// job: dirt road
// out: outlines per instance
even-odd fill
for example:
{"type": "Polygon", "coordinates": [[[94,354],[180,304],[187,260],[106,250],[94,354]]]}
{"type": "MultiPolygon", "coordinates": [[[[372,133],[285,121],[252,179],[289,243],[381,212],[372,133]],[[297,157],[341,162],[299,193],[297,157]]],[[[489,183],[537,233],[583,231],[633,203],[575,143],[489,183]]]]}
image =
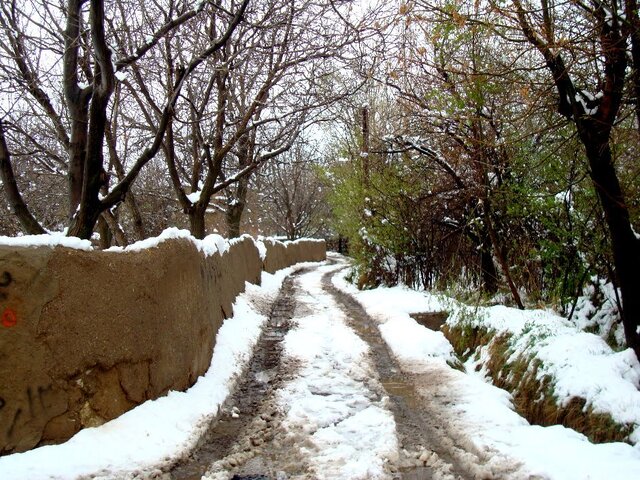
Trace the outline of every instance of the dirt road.
{"type": "Polygon", "coordinates": [[[516,468],[495,467],[488,452],[476,452],[463,433],[453,427],[447,406],[456,402],[455,392],[447,386],[447,368],[443,367],[417,373],[403,371],[381,337],[376,323],[352,297],[335,288],[330,280],[347,266],[335,258],[329,266],[303,268],[288,277],[270,310],[269,319],[256,348],[252,361],[233,395],[226,401],[220,414],[191,456],[164,476],[168,479],[277,479],[354,478],[425,479],[511,478],[516,468]],[[305,328],[313,333],[307,347],[313,349],[326,342],[312,357],[315,362],[305,362],[293,352],[294,335],[303,335],[305,328]],[[347,338],[357,351],[361,342],[364,346],[362,357],[354,354],[351,366],[348,358],[338,361],[335,346],[347,338]],[[349,463],[348,454],[380,466],[369,470],[358,470],[349,463]],[[380,420],[363,429],[354,419],[366,414],[380,420]],[[391,430],[383,430],[386,417],[391,423],[391,430]],[[378,452],[375,457],[365,455],[378,452]],[[331,365],[327,371],[322,365],[331,365]]]}

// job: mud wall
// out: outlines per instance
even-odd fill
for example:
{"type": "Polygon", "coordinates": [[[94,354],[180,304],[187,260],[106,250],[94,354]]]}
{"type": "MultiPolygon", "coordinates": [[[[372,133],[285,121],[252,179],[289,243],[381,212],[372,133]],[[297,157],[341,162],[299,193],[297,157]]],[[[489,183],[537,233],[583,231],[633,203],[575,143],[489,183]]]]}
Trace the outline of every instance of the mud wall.
{"type": "Polygon", "coordinates": [[[62,247],[0,247],[0,450],[0,454],[22,451],[41,445],[64,441],[83,428],[99,425],[120,415],[146,400],[159,397],[171,390],[184,390],[209,368],[216,333],[224,319],[232,315],[232,304],[247,282],[258,283],[263,269],[271,272],[301,261],[316,261],[325,259],[324,242],[304,241],[285,244],[267,241],[267,256],[262,260],[253,239],[243,238],[233,244],[225,254],[203,255],[189,239],[170,239],[155,247],[133,252],[101,252],[76,250],[62,247]]]}
{"type": "Polygon", "coordinates": [[[269,239],[263,241],[267,251],[266,257],[264,260],[264,271],[271,273],[286,267],[294,263],[310,261],[321,261],[326,259],[326,244],[324,240],[316,240],[310,239],[300,240],[284,243],[269,239]]]}

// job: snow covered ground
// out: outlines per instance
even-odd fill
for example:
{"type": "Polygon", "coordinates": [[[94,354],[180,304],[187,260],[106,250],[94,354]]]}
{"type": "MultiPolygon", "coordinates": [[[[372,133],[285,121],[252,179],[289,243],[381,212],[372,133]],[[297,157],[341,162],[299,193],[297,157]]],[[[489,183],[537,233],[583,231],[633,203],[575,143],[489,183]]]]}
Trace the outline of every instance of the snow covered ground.
{"type": "MultiPolygon", "coordinates": [[[[383,337],[405,369],[418,373],[437,364],[444,366],[453,355],[453,349],[444,336],[419,325],[410,317],[410,313],[448,310],[453,312],[453,321],[462,316],[499,331],[531,332],[540,334],[537,326],[547,332],[546,336],[538,335],[539,352],[554,374],[563,395],[584,395],[592,405],[616,415],[619,419],[632,421],[640,426],[640,392],[638,386],[640,367],[630,351],[615,353],[596,335],[579,335],[567,321],[544,311],[521,311],[504,307],[494,307],[476,310],[472,316],[460,305],[450,299],[401,287],[359,291],[339,275],[332,280],[337,287],[355,296],[371,316],[377,319],[383,337]]],[[[522,472],[552,479],[625,479],[640,478],[640,445],[633,446],[623,443],[593,444],[583,435],[561,426],[545,427],[533,426],[515,413],[508,393],[489,384],[483,372],[470,367],[465,374],[447,367],[458,395],[458,402],[453,406],[455,429],[465,433],[477,449],[517,459],[523,463],[522,472]]],[[[531,338],[522,338],[523,345],[532,345],[531,338]]],[[[632,438],[637,442],[638,428],[632,438]]]]}
{"type": "MultiPolygon", "coordinates": [[[[454,390],[456,402],[451,405],[451,429],[483,457],[486,464],[477,473],[483,478],[492,478],[487,472],[517,472],[508,478],[588,479],[640,479],[640,447],[619,443],[593,445],[582,435],[561,426],[545,427],[532,426],[514,412],[509,394],[488,384],[482,371],[464,373],[450,368],[446,361],[454,358],[452,348],[442,334],[422,327],[409,317],[409,313],[445,310],[454,310],[453,320],[463,317],[463,309],[449,299],[399,287],[359,292],[338,274],[333,284],[355,296],[379,323],[380,332],[404,369],[417,375],[438,367],[448,379],[447,388],[454,390]]],[[[344,314],[320,286],[320,275],[337,267],[327,264],[299,276],[295,325],[284,340],[285,358],[297,364],[296,374],[275,396],[285,414],[281,428],[299,440],[310,469],[319,478],[385,478],[385,463],[395,461],[398,445],[394,422],[366,356],[367,346],[345,323],[344,314]]],[[[191,389],[148,402],[102,426],[81,431],[65,444],[38,448],[25,453],[0,457],[0,479],[67,479],[86,478],[119,479],[148,478],[184,456],[193,447],[234,386],[266,320],[261,307],[273,301],[285,276],[293,271],[293,267],[271,275],[263,273],[262,286],[249,285],[234,305],[234,317],[225,321],[218,334],[211,368],[191,389]]],[[[567,394],[585,394],[593,405],[615,411],[640,425],[640,394],[637,387],[640,365],[626,353],[608,351],[593,338],[575,334],[571,325],[547,312],[522,312],[497,306],[463,318],[478,318],[496,328],[511,330],[525,336],[540,325],[547,329],[554,328],[553,335],[537,335],[539,351],[565,385],[567,394]],[[552,336],[562,339],[555,347],[551,341],[552,336]],[[583,361],[589,368],[580,368],[583,361]]],[[[427,386],[419,393],[429,395],[427,386]]]]}
{"type": "MultiPolygon", "coordinates": [[[[326,266],[300,277],[303,286],[295,317],[296,326],[285,339],[285,356],[299,365],[297,377],[278,393],[278,401],[287,414],[282,426],[302,446],[315,478],[382,478],[384,462],[397,456],[398,447],[393,416],[385,407],[386,397],[379,396],[382,390],[365,358],[367,346],[344,322],[344,315],[320,287],[320,278],[326,266]]],[[[23,453],[0,457],[0,479],[18,480],[95,478],[110,479],[152,478],[166,466],[187,455],[226,399],[248,361],[266,317],[259,312],[260,307],[273,301],[284,278],[294,270],[307,264],[299,264],[271,275],[263,273],[261,287],[250,284],[234,305],[234,316],[224,322],[217,336],[211,368],[188,392],[171,392],[168,396],[145,403],[100,427],[84,429],[64,444],[42,447],[23,453]]]]}
{"type": "MultiPolygon", "coordinates": [[[[258,407],[251,410],[240,410],[239,414],[263,418],[275,408],[278,419],[271,435],[262,435],[251,427],[243,429],[235,444],[241,447],[215,462],[203,478],[207,480],[227,480],[234,474],[249,478],[262,475],[280,479],[391,479],[387,466],[397,460],[399,448],[394,417],[388,408],[389,399],[376,374],[369,355],[369,347],[347,324],[346,316],[322,287],[323,274],[337,270],[335,265],[324,265],[296,275],[293,295],[295,308],[288,323],[290,329],[283,339],[282,366],[277,369],[282,383],[258,407]],[[266,443],[251,441],[261,437],[269,437],[266,443]]],[[[263,370],[254,375],[267,377],[276,373],[272,370],[263,370]]],[[[258,430],[264,428],[258,420],[258,430]]]]}
{"type": "Polygon", "coordinates": [[[345,322],[345,315],[321,286],[322,274],[336,268],[329,266],[314,270],[300,277],[300,292],[296,297],[297,306],[294,321],[298,325],[285,337],[285,355],[294,359],[301,365],[297,377],[278,393],[279,402],[287,412],[283,427],[304,437],[308,437],[310,447],[307,455],[314,477],[320,479],[363,479],[388,478],[383,466],[386,462],[397,458],[398,445],[393,415],[386,407],[387,397],[378,398],[383,387],[376,381],[372,365],[366,355],[368,347],[345,322]]]}

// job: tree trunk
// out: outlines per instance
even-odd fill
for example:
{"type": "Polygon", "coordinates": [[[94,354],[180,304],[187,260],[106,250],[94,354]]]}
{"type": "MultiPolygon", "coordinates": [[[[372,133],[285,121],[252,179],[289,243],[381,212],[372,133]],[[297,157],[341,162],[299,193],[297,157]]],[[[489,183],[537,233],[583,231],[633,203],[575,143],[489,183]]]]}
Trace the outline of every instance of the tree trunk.
{"type": "Polygon", "coordinates": [[[585,134],[582,136],[591,169],[590,174],[604,212],[606,222],[610,235],[616,273],[622,296],[623,309],[621,313],[627,344],[636,354],[640,359],[640,334],[638,330],[640,323],[640,259],[640,241],[636,238],[631,225],[628,210],[612,159],[611,151],[607,136],[603,141],[585,134]]]}
{"type": "MultiPolygon", "coordinates": [[[[126,193],[124,202],[128,209],[132,217],[134,234],[135,240],[142,240],[146,238],[146,231],[143,219],[135,196],[131,188],[126,193]]],[[[125,178],[126,173],[118,154],[116,147],[115,137],[113,133],[113,128],[110,122],[106,122],[105,137],[110,159],[110,169],[114,168],[119,182],[125,178]]],[[[119,101],[117,97],[115,102],[119,101]]],[[[106,194],[107,192],[102,192],[106,194]]]]}
{"type": "Polygon", "coordinates": [[[466,228],[466,235],[471,241],[480,253],[480,263],[483,291],[489,294],[495,294],[498,290],[499,279],[498,274],[493,257],[493,244],[489,235],[488,230],[483,224],[482,229],[478,232],[466,228]]]}
{"type": "Polygon", "coordinates": [[[489,213],[486,210],[484,215],[486,227],[492,244],[494,252],[502,271],[503,275],[504,275],[514,300],[519,309],[523,310],[524,308],[520,295],[510,273],[509,266],[505,258],[500,249],[495,231],[493,227],[489,213]]]}
{"type": "Polygon", "coordinates": [[[490,241],[488,239],[482,246],[480,251],[481,261],[481,268],[483,287],[484,292],[492,295],[496,293],[498,289],[498,275],[491,250],[491,248],[486,244],[490,241]]]}
{"type": "Polygon", "coordinates": [[[129,242],[117,219],[111,211],[105,209],[100,216],[99,221],[102,220],[105,222],[109,229],[110,235],[112,240],[115,239],[116,245],[124,247],[129,244],[129,242]]]}
{"type": "Polygon", "coordinates": [[[88,116],[77,113],[74,117],[72,128],[71,142],[69,156],[69,163],[67,175],[68,180],[69,204],[69,218],[73,218],[77,211],[82,199],[82,187],[84,176],[84,158],[86,155],[86,133],[85,126],[88,121],[88,116]]]}
{"type": "Polygon", "coordinates": [[[13,211],[27,234],[42,234],[47,233],[30,212],[18,188],[12,167],[10,153],[6,142],[2,120],[0,118],[0,177],[4,185],[8,201],[13,211]]]}
{"type": "Polygon", "coordinates": [[[72,219],[68,230],[67,235],[71,237],[77,237],[83,239],[90,239],[95,225],[102,211],[100,204],[93,202],[91,203],[87,202],[86,204],[82,204],[80,209],[72,219]]]}
{"type": "Polygon", "coordinates": [[[226,212],[227,234],[228,238],[235,238],[240,236],[240,227],[242,216],[246,203],[246,199],[250,175],[243,177],[237,182],[235,195],[232,203],[227,206],[226,212]]]}
{"type": "Polygon", "coordinates": [[[361,156],[363,176],[365,189],[369,188],[369,183],[370,175],[369,171],[370,165],[369,161],[370,143],[369,109],[365,105],[362,109],[362,143],[361,156]]]}
{"type": "Polygon", "coordinates": [[[147,237],[146,230],[143,218],[139,208],[138,203],[136,199],[131,190],[129,190],[126,195],[125,199],[125,203],[132,217],[133,221],[133,228],[136,240],[142,240],[147,237]]]}
{"type": "Polygon", "coordinates": [[[226,212],[227,234],[228,238],[236,238],[240,236],[240,227],[241,219],[244,208],[244,201],[238,201],[233,205],[228,205],[226,212]]]}
{"type": "Polygon", "coordinates": [[[69,149],[68,182],[69,202],[69,219],[73,218],[81,202],[84,173],[84,162],[86,155],[88,116],[88,105],[90,98],[88,88],[81,89],[79,85],[78,72],[81,22],[81,11],[83,2],[79,0],[68,0],[66,13],[67,19],[64,33],[65,43],[65,50],[63,64],[63,78],[64,94],[71,124],[71,131],[69,149]]]}
{"type": "Polygon", "coordinates": [[[205,237],[206,231],[206,224],[205,220],[206,206],[203,208],[198,201],[188,212],[188,214],[190,225],[190,232],[195,238],[202,239],[205,237]]]}
{"type": "MultiPolygon", "coordinates": [[[[602,64],[602,76],[599,80],[603,92],[594,114],[587,114],[584,106],[576,98],[577,91],[560,53],[540,38],[529,23],[526,12],[520,0],[512,0],[517,12],[519,25],[528,40],[544,56],[546,63],[552,74],[559,96],[561,114],[574,122],[586,152],[590,168],[590,174],[603,209],[612,247],[615,267],[622,296],[623,308],[622,317],[627,343],[640,360],[640,284],[640,257],[639,242],[634,233],[630,222],[629,213],[613,162],[610,144],[611,131],[617,120],[624,96],[628,61],[627,44],[631,41],[634,68],[638,68],[640,39],[633,29],[638,26],[637,1],[626,0],[625,8],[629,23],[625,25],[618,20],[607,21],[601,4],[594,11],[594,27],[599,37],[597,58],[602,64]]],[[[639,77],[633,74],[632,87],[637,92],[639,77]]]]}
{"type": "MultiPolygon", "coordinates": [[[[240,236],[240,225],[242,216],[246,203],[248,189],[251,173],[248,173],[237,181],[235,189],[235,194],[227,207],[226,212],[227,232],[228,238],[235,238],[240,236]]],[[[255,131],[253,134],[247,133],[242,136],[238,143],[238,154],[239,168],[242,169],[250,165],[253,159],[253,151],[255,143],[255,131]]]]}
{"type": "Polygon", "coordinates": [[[111,247],[112,241],[113,235],[112,237],[111,231],[103,215],[101,215],[98,220],[97,225],[97,229],[100,236],[100,242],[99,240],[100,249],[105,250],[111,247]]]}

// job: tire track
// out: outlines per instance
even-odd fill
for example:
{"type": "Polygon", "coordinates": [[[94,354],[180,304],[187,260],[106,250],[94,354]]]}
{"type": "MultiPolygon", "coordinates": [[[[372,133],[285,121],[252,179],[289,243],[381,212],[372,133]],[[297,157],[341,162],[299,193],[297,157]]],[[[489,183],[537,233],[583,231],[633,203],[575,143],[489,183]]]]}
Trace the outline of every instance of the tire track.
{"type": "Polygon", "coordinates": [[[186,460],[173,468],[165,477],[174,480],[198,480],[206,476],[215,476],[219,471],[230,472],[236,470],[259,455],[261,446],[273,441],[281,413],[273,405],[273,393],[288,376],[281,361],[282,340],[288,331],[295,306],[293,293],[294,289],[294,277],[304,272],[300,270],[285,279],[277,297],[272,306],[264,329],[257,342],[253,356],[235,391],[224,403],[219,414],[201,440],[199,445],[186,460]]]}
{"type": "Polygon", "coordinates": [[[501,475],[495,476],[488,468],[484,468],[485,459],[483,454],[477,451],[461,436],[450,429],[446,405],[456,400],[450,394],[443,397],[442,393],[448,391],[446,384],[448,378],[440,371],[429,372],[418,375],[405,373],[389,350],[379,331],[377,322],[369,316],[359,302],[350,295],[339,290],[332,283],[332,278],[338,272],[329,272],[323,276],[322,283],[326,292],[331,295],[349,318],[349,324],[370,347],[371,357],[380,377],[380,381],[391,399],[390,408],[395,417],[401,448],[397,477],[408,480],[420,480],[436,478],[459,479],[494,478],[509,478],[501,475]]]}

